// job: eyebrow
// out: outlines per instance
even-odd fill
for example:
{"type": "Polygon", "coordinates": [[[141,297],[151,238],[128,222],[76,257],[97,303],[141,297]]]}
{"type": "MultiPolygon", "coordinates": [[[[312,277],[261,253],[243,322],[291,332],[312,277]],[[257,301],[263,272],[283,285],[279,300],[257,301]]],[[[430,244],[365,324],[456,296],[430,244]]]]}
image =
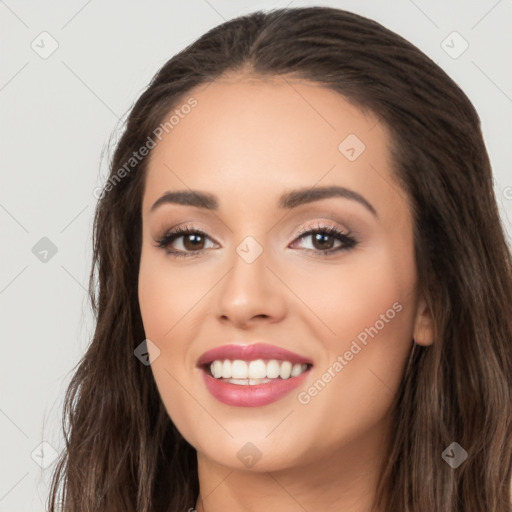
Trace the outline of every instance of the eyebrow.
{"type": "MultiPolygon", "coordinates": [[[[288,191],[279,198],[278,206],[282,209],[291,209],[301,205],[328,198],[339,197],[356,201],[361,204],[376,217],[378,217],[376,209],[362,195],[348,188],[337,186],[330,186],[326,187],[306,188],[288,191]]],[[[187,191],[166,191],[160,198],[155,201],[150,210],[151,213],[160,206],[164,204],[177,204],[203,208],[209,210],[218,210],[219,206],[218,200],[213,194],[189,190],[187,191]]]]}

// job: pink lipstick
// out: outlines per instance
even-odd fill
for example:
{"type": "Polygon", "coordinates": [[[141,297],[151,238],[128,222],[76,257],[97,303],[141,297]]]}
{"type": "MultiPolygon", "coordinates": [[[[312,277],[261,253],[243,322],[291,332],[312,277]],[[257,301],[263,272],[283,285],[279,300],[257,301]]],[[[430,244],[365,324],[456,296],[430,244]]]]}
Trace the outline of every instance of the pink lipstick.
{"type": "Polygon", "coordinates": [[[207,351],[198,359],[197,366],[201,369],[205,384],[210,393],[218,400],[228,405],[246,407],[253,407],[262,406],[278,400],[303,383],[313,363],[310,359],[282,348],[262,342],[250,345],[229,344],[207,351]]]}

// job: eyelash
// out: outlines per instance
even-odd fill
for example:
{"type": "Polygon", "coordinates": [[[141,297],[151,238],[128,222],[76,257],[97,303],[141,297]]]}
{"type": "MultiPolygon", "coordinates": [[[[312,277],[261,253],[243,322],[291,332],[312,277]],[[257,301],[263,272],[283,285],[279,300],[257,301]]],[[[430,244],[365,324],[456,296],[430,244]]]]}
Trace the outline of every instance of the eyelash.
{"type": "MultiPolygon", "coordinates": [[[[334,226],[327,226],[318,224],[316,228],[301,228],[296,240],[303,239],[310,235],[320,233],[324,235],[332,236],[342,242],[342,246],[324,251],[312,249],[306,249],[306,251],[311,251],[323,256],[327,256],[334,253],[352,249],[359,243],[350,233],[346,233],[334,226]]],[[[167,249],[173,241],[187,234],[195,234],[209,239],[207,234],[202,231],[187,226],[183,228],[179,227],[174,229],[166,233],[157,240],[155,246],[162,249],[166,249],[168,253],[174,257],[192,257],[200,254],[207,249],[189,252],[183,251],[179,251],[167,249]]]]}

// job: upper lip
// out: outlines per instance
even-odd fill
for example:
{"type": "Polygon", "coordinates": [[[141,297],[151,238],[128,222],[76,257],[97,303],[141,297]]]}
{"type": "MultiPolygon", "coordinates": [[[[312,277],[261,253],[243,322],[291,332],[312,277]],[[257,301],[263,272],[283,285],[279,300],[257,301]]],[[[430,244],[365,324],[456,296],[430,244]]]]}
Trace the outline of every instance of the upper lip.
{"type": "Polygon", "coordinates": [[[211,349],[201,355],[197,363],[198,366],[203,366],[215,360],[224,360],[224,359],[249,361],[259,359],[272,359],[288,361],[294,364],[308,364],[313,365],[312,361],[308,358],[280,347],[271,344],[263,343],[256,343],[252,344],[228,344],[211,349]]]}

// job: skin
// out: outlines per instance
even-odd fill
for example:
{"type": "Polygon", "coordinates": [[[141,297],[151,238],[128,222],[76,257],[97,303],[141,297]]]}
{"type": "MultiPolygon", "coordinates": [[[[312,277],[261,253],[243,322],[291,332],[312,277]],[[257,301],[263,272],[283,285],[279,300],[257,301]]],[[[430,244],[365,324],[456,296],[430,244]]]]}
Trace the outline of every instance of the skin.
{"type": "Polygon", "coordinates": [[[143,198],[143,239],[139,278],[139,301],[146,335],[161,352],[150,365],[165,408],[181,433],[197,450],[200,490],[196,510],[212,512],[230,510],[332,511],[357,512],[370,510],[385,450],[391,435],[389,417],[390,405],[397,391],[414,338],[419,345],[432,344],[432,322],[422,297],[418,296],[411,207],[394,179],[389,150],[391,142],[385,127],[374,115],[356,108],[341,95],[313,83],[279,77],[263,79],[241,71],[189,92],[199,102],[152,150],[143,198]],[[218,401],[208,392],[195,361],[208,349],[229,343],[251,344],[256,341],[268,342],[311,358],[314,363],[304,386],[263,407],[232,407],[218,401]],[[375,208],[377,217],[354,199],[331,197],[285,210],[278,207],[278,196],[293,188],[339,185],[357,192],[375,208]],[[181,204],[164,204],[150,213],[151,205],[166,192],[191,189],[214,194],[220,203],[217,212],[181,204]],[[325,256],[321,252],[341,245],[335,238],[328,238],[329,245],[315,245],[313,235],[298,239],[302,227],[317,229],[318,224],[351,232],[358,242],[355,247],[325,256]],[[360,333],[377,322],[397,302],[402,309],[354,356],[340,372],[332,372],[333,363],[349,349],[360,333]],[[185,224],[208,234],[203,245],[194,246],[186,235],[173,241],[171,248],[196,254],[180,259],[155,246],[163,232],[185,224]],[[367,148],[351,162],[337,148],[348,134],[356,134],[367,148]],[[246,236],[252,236],[264,251],[250,265],[235,250],[246,236]],[[298,401],[298,394],[309,389],[330,368],[334,378],[306,404],[298,401]],[[253,467],[246,467],[236,454],[250,441],[262,455],[253,467]]]}

